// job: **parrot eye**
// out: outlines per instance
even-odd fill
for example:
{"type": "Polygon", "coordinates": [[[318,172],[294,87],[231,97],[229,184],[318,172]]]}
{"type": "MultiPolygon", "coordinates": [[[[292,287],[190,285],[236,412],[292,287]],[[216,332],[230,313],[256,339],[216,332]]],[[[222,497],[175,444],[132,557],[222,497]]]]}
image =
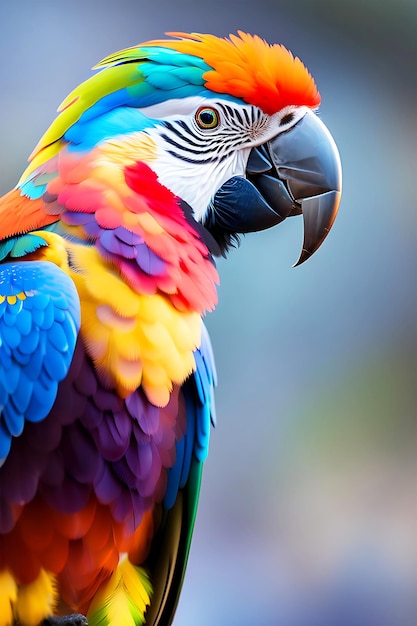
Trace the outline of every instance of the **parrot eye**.
{"type": "Polygon", "coordinates": [[[204,130],[217,128],[220,123],[220,118],[218,113],[215,108],[207,107],[202,107],[197,110],[195,115],[195,119],[197,124],[200,128],[204,130]]]}

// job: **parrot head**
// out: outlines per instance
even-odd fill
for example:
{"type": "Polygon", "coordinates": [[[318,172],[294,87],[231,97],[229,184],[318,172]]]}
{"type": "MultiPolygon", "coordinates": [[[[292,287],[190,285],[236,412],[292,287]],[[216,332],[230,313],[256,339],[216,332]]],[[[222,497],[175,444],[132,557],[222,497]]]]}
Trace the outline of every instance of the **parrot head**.
{"type": "Polygon", "coordinates": [[[170,189],[216,241],[217,253],[224,254],[240,234],[263,230],[279,223],[289,216],[302,214],[304,223],[304,244],[296,266],[309,258],[319,247],[329,232],[338,211],[341,193],[341,168],[339,154],[330,133],[315,112],[320,103],[320,97],[314,81],[302,62],[281,45],[270,45],[260,38],[240,32],[227,39],[199,34],[170,33],[174,39],[151,41],[107,57],[94,68],[100,71],[72,92],[61,105],[59,115],[40,141],[32,156],[32,162],[21,179],[26,183],[44,162],[66,145],[77,153],[101,146],[106,158],[118,163],[141,161],[149,165],[163,185],[170,189]]]}

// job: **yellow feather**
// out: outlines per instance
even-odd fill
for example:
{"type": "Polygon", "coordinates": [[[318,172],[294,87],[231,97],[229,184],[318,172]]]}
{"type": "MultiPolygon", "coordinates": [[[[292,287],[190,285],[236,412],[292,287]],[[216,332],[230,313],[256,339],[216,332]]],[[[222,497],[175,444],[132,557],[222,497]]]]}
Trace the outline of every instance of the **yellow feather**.
{"type": "Polygon", "coordinates": [[[144,624],[144,614],[147,607],[150,603],[151,587],[147,574],[142,568],[132,565],[128,559],[124,559],[119,565],[111,577],[95,596],[87,615],[90,626],[139,626],[144,624]]]}
{"type": "Polygon", "coordinates": [[[47,242],[48,245],[38,249],[36,253],[36,258],[41,260],[50,261],[59,267],[69,275],[68,266],[68,255],[64,238],[57,234],[49,231],[42,230],[40,231],[34,231],[33,234],[38,235],[47,242]]]}
{"type": "MultiPolygon", "coordinates": [[[[114,386],[121,396],[125,397],[142,385],[149,400],[159,406],[165,406],[169,400],[173,384],[181,384],[195,368],[193,352],[200,344],[201,318],[198,313],[177,310],[172,304],[169,298],[159,294],[145,295],[136,292],[122,279],[113,265],[102,258],[97,249],[69,242],[53,232],[39,231],[40,235],[48,242],[48,246],[39,249],[37,257],[53,262],[72,278],[77,289],[81,307],[81,332],[89,353],[97,368],[104,384],[114,386]],[[71,269],[68,265],[69,253],[72,261],[71,269]]],[[[152,219],[149,224],[150,229],[158,225],[152,219]]]]}
{"type": "Polygon", "coordinates": [[[0,626],[12,626],[13,622],[13,607],[17,599],[17,586],[11,574],[6,570],[0,573],[0,626]]]}
{"type": "Polygon", "coordinates": [[[81,332],[89,353],[105,383],[113,385],[122,397],[126,397],[141,385],[150,401],[162,407],[168,403],[173,384],[181,384],[195,367],[193,352],[200,343],[201,318],[198,313],[180,311],[173,306],[169,298],[157,294],[149,296],[137,293],[120,277],[110,263],[103,259],[96,249],[68,243],[74,270],[70,270],[80,298],[81,308],[81,332]]]}
{"type": "Polygon", "coordinates": [[[57,595],[54,578],[53,574],[48,574],[45,570],[41,570],[37,579],[32,583],[20,586],[15,610],[16,616],[23,626],[36,626],[44,619],[53,613],[57,600],[57,595]]]}
{"type": "Polygon", "coordinates": [[[117,163],[123,166],[132,165],[139,161],[149,163],[155,160],[157,156],[157,148],[153,139],[144,133],[138,132],[129,134],[126,138],[117,138],[117,140],[111,139],[105,142],[100,148],[100,152],[108,162],[117,163]]]}
{"type": "Polygon", "coordinates": [[[72,277],[80,294],[86,301],[97,302],[108,305],[117,312],[125,317],[135,317],[138,312],[139,301],[136,294],[112,269],[111,265],[105,262],[98,251],[94,248],[74,244],[68,246],[71,252],[71,258],[75,266],[80,273],[74,273],[72,277]]]}
{"type": "Polygon", "coordinates": [[[33,159],[27,167],[19,180],[18,185],[22,184],[26,179],[29,179],[31,174],[41,165],[47,161],[55,156],[66,144],[65,140],[60,140],[50,145],[47,145],[41,149],[41,151],[36,154],[33,159]]]}

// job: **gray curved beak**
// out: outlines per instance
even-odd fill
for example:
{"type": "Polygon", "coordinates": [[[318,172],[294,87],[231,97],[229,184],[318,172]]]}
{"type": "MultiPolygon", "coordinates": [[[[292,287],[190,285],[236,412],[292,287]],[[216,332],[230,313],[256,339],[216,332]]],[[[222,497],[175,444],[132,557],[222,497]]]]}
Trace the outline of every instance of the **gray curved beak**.
{"type": "Polygon", "coordinates": [[[308,259],[320,246],[331,229],[337,214],[341,198],[342,180],[340,157],[335,143],[325,124],[309,109],[303,118],[287,132],[282,133],[268,143],[268,151],[279,178],[285,181],[289,192],[300,210],[292,213],[302,212],[304,225],[304,238],[302,250],[296,266],[308,259]]]}

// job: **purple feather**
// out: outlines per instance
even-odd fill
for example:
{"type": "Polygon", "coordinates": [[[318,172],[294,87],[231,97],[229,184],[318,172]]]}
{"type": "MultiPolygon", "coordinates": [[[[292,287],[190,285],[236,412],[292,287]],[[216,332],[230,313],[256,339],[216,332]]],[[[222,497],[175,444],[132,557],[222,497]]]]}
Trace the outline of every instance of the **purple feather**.
{"type": "Polygon", "coordinates": [[[86,507],[91,494],[91,486],[78,483],[71,477],[66,475],[63,481],[56,486],[48,485],[40,485],[39,493],[43,496],[49,505],[53,508],[63,513],[75,513],[86,507]]]}
{"type": "Polygon", "coordinates": [[[144,243],[135,247],[136,253],[136,262],[140,269],[141,269],[147,274],[151,276],[155,276],[160,275],[164,273],[166,267],[166,263],[159,257],[144,243]]]}
{"type": "Polygon", "coordinates": [[[154,492],[162,470],[162,466],[159,454],[157,448],[151,441],[149,446],[139,448],[139,457],[141,461],[141,474],[138,476],[139,490],[142,496],[146,497],[147,496],[151,497],[154,492]],[[145,449],[146,451],[146,457],[145,454],[145,449]]]}
{"type": "Polygon", "coordinates": [[[102,247],[105,251],[118,256],[129,259],[133,259],[135,256],[135,248],[131,245],[127,244],[119,239],[113,230],[104,230],[100,235],[99,241],[100,247],[102,247]]]}
{"type": "Polygon", "coordinates": [[[12,511],[9,502],[3,498],[0,497],[0,533],[5,534],[9,532],[13,529],[15,522],[15,516],[12,511]]]}
{"type": "Polygon", "coordinates": [[[123,226],[119,226],[113,231],[117,236],[119,240],[131,246],[137,245],[143,243],[144,243],[144,239],[139,235],[130,231],[123,226]]]}
{"type": "Polygon", "coordinates": [[[138,452],[138,448],[135,442],[133,440],[131,444],[126,452],[125,458],[128,465],[133,475],[138,476],[140,475],[140,470],[141,466],[138,452]]]}
{"type": "Polygon", "coordinates": [[[153,405],[151,405],[144,395],[142,391],[138,390],[126,398],[125,403],[129,413],[139,425],[144,433],[150,435],[155,433],[159,425],[159,419],[160,409],[153,405]]]}
{"type": "MultiPolygon", "coordinates": [[[[103,419],[103,412],[98,408],[91,401],[88,405],[88,410],[86,409],[83,415],[82,422],[85,427],[92,432],[95,429],[100,427],[101,422],[103,419]]],[[[87,400],[86,403],[87,406],[87,400]]]]}
{"type": "Polygon", "coordinates": [[[117,412],[123,409],[123,400],[117,396],[117,394],[112,390],[105,389],[101,387],[98,387],[96,392],[92,398],[92,400],[96,406],[100,411],[108,411],[117,412]]]}
{"type": "MultiPolygon", "coordinates": [[[[149,276],[154,276],[163,274],[166,268],[166,263],[159,257],[146,245],[141,237],[134,235],[128,238],[126,228],[122,231],[120,227],[114,230],[107,230],[101,229],[97,236],[97,247],[102,252],[105,257],[112,256],[127,261],[132,260],[136,260],[136,272],[138,267],[149,276]]],[[[89,234],[96,236],[96,234],[89,230],[89,234]]]]}
{"type": "Polygon", "coordinates": [[[34,423],[31,425],[30,432],[30,445],[32,447],[40,452],[51,452],[57,448],[61,439],[62,431],[62,425],[58,420],[48,419],[47,427],[47,431],[46,431],[44,422],[34,423]]]}
{"type": "Polygon", "coordinates": [[[67,471],[77,483],[83,483],[92,485],[100,467],[103,462],[99,452],[93,442],[89,433],[83,428],[78,421],[75,424],[65,428],[62,439],[62,458],[67,471]]]}
{"type": "Polygon", "coordinates": [[[118,479],[130,490],[137,490],[137,477],[131,470],[129,466],[126,461],[126,457],[124,457],[113,464],[113,470],[118,479]]]}
{"type": "Polygon", "coordinates": [[[91,367],[84,366],[82,370],[82,375],[77,377],[74,382],[74,386],[82,395],[94,397],[97,391],[97,379],[91,367]]]}
{"type": "Polygon", "coordinates": [[[112,461],[116,461],[124,455],[129,445],[132,429],[131,420],[126,412],[123,411],[115,414],[106,411],[101,421],[99,428],[95,429],[93,433],[99,452],[105,459],[112,461]]]}
{"type": "Polygon", "coordinates": [[[64,481],[65,475],[65,468],[62,462],[61,456],[57,454],[51,454],[48,458],[47,464],[44,471],[42,475],[42,484],[47,485],[59,486],[64,481]]]}
{"type": "Polygon", "coordinates": [[[136,494],[124,489],[119,498],[112,504],[112,513],[114,517],[118,522],[123,523],[128,527],[130,531],[134,531],[140,523],[144,512],[146,510],[150,507],[152,503],[143,500],[143,498],[137,496],[136,494]]]}
{"type": "Polygon", "coordinates": [[[122,486],[116,479],[107,464],[103,464],[101,471],[97,476],[94,482],[94,490],[100,502],[104,504],[109,504],[111,503],[120,497],[122,486]]]}
{"type": "MultiPolygon", "coordinates": [[[[104,388],[87,355],[83,343],[78,341],[68,374],[58,387],[57,398],[48,416],[41,423],[27,423],[21,436],[14,440],[11,452],[0,472],[0,494],[1,528],[9,531],[16,520],[12,504],[29,502],[38,492],[51,507],[66,513],[76,512],[85,507],[93,489],[100,503],[110,507],[115,518],[130,528],[139,523],[144,512],[162,499],[166,483],[166,468],[171,466],[175,459],[175,441],[182,433],[177,421],[177,394],[173,393],[172,401],[163,409],[151,405],[142,391],[138,390],[125,399],[118,397],[114,390],[104,388]]],[[[126,232],[118,231],[121,236],[138,246],[137,241],[126,232]]]]}

